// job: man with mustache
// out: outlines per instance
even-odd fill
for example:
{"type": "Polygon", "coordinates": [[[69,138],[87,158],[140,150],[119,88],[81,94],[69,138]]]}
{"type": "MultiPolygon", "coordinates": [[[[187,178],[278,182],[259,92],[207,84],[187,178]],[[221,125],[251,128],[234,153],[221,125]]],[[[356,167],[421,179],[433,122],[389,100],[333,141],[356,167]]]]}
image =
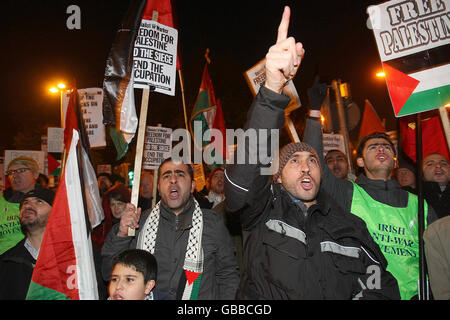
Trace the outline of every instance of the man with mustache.
{"type": "MultiPolygon", "coordinates": [[[[386,262],[380,250],[369,234],[362,220],[344,210],[320,188],[323,167],[315,150],[309,144],[298,142],[284,146],[276,159],[279,168],[272,177],[265,172],[268,166],[261,161],[255,164],[251,162],[229,164],[225,172],[226,183],[225,187],[227,207],[233,211],[241,210],[241,221],[243,228],[244,270],[237,298],[245,299],[400,299],[396,279],[386,269],[386,262]]],[[[291,99],[282,92],[284,85],[294,77],[304,54],[302,44],[287,36],[290,16],[290,7],[285,7],[280,25],[276,44],[271,47],[266,57],[266,80],[252,103],[244,129],[267,130],[267,139],[261,140],[256,144],[246,141],[244,148],[245,159],[254,159],[257,154],[266,154],[271,143],[273,129],[281,129],[284,125],[285,109],[291,99]]],[[[270,150],[273,157],[276,150],[270,150]]]]}
{"type": "Polygon", "coordinates": [[[153,209],[145,211],[141,218],[141,209],[137,210],[131,203],[127,204],[126,212],[122,215],[120,223],[114,225],[107,237],[102,249],[103,263],[103,275],[106,281],[111,273],[111,261],[115,256],[128,249],[140,249],[147,250],[155,256],[158,264],[158,281],[156,285],[156,289],[168,294],[174,299],[187,300],[191,299],[207,300],[234,299],[239,281],[239,273],[230,236],[221,218],[212,210],[201,208],[193,196],[195,185],[192,166],[169,158],[163,161],[158,170],[158,180],[157,187],[161,200],[153,209]],[[128,236],[128,227],[136,229],[136,236],[128,236]]]}
{"type": "Polygon", "coordinates": [[[24,300],[26,296],[31,279],[34,267],[37,259],[54,198],[54,192],[37,185],[35,189],[25,194],[24,198],[20,204],[20,222],[25,238],[12,248],[0,255],[0,300],[10,299],[15,300],[24,300]]]}

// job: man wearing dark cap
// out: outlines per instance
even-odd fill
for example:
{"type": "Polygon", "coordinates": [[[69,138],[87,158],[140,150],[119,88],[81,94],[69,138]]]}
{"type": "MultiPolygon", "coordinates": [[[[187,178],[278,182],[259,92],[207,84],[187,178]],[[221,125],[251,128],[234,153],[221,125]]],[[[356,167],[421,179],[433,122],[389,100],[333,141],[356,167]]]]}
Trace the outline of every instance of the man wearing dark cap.
{"type": "MultiPolygon", "coordinates": [[[[400,299],[397,281],[386,269],[387,264],[379,248],[372,239],[363,221],[358,217],[345,212],[336,202],[320,189],[322,168],[316,152],[309,144],[299,142],[286,145],[279,153],[277,170],[273,177],[264,174],[267,169],[261,160],[255,164],[233,162],[225,170],[227,207],[232,211],[241,210],[241,221],[243,228],[244,270],[237,298],[244,299],[400,299]]],[[[257,143],[246,141],[244,148],[245,159],[256,159],[258,154],[265,154],[272,139],[276,139],[271,132],[284,126],[284,110],[291,99],[282,92],[284,85],[295,75],[304,53],[302,46],[291,37],[287,39],[290,11],[286,6],[278,32],[277,43],[271,47],[266,57],[266,81],[255,98],[248,114],[249,118],[244,129],[261,131],[266,128],[266,139],[260,139],[257,143]]],[[[272,155],[278,150],[270,150],[272,155]]]]}
{"type": "Polygon", "coordinates": [[[23,199],[20,204],[20,213],[19,217],[22,230],[26,237],[16,245],[1,255],[0,256],[0,300],[4,300],[8,299],[15,300],[24,300],[26,296],[31,279],[34,267],[37,259],[47,223],[51,210],[54,198],[54,192],[37,185],[36,188],[25,194],[23,199]]]}

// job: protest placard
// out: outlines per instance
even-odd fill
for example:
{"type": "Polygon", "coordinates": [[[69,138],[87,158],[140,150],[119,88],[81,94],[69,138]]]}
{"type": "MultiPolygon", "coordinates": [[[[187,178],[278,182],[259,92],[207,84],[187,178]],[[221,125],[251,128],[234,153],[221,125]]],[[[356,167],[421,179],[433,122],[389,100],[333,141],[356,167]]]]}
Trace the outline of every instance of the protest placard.
{"type": "Polygon", "coordinates": [[[151,85],[155,87],[155,91],[161,93],[174,96],[175,94],[178,33],[176,29],[166,26],[155,21],[142,19],[141,24],[135,42],[133,53],[133,67],[134,87],[139,88],[145,88],[151,85]]]}
{"type": "Polygon", "coordinates": [[[10,161],[11,161],[17,157],[22,156],[24,156],[32,158],[38,163],[39,169],[39,173],[41,173],[45,174],[45,154],[43,151],[25,150],[5,150],[5,162],[4,170],[6,171],[8,165],[10,161]]]}
{"type": "Polygon", "coordinates": [[[54,153],[62,153],[64,150],[64,128],[52,127],[48,127],[47,130],[47,152],[54,153]]]}
{"type": "Polygon", "coordinates": [[[339,134],[331,134],[323,133],[323,156],[325,157],[326,154],[331,150],[338,150],[346,154],[346,152],[343,135],[339,134]]]}
{"type": "Polygon", "coordinates": [[[385,75],[387,85],[395,116],[398,117],[435,109],[443,106],[450,101],[450,0],[432,1],[412,0],[408,1],[400,0],[394,0],[366,8],[370,19],[370,24],[374,34],[385,75]]]}
{"type": "MultiPolygon", "coordinates": [[[[266,78],[265,67],[265,59],[263,59],[249,69],[244,73],[245,78],[254,96],[258,93],[260,86],[264,83],[266,78]]],[[[301,106],[301,102],[293,81],[288,81],[283,89],[283,92],[288,95],[291,99],[290,103],[285,110],[286,115],[288,115],[294,110],[301,106]]]]}
{"type": "Polygon", "coordinates": [[[164,159],[170,157],[172,148],[172,129],[170,128],[159,127],[151,126],[147,126],[145,134],[143,155],[142,162],[142,167],[145,169],[157,169],[164,159]]]}
{"type": "MultiPolygon", "coordinates": [[[[105,125],[103,123],[102,105],[103,101],[103,90],[100,88],[85,88],[77,90],[79,97],[82,116],[83,120],[89,140],[90,148],[106,147],[105,125]]],[[[70,97],[70,93],[68,90],[63,96],[63,103],[64,125],[65,123],[65,116],[70,97]]]]}

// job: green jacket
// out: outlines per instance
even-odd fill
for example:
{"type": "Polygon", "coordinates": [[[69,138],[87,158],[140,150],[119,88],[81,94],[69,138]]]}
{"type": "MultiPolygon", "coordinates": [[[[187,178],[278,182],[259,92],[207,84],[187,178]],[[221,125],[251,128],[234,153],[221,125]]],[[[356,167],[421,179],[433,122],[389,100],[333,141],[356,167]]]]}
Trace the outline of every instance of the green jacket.
{"type": "MultiPolygon", "coordinates": [[[[13,247],[25,237],[22,232],[20,223],[19,218],[19,203],[11,202],[6,199],[4,194],[12,193],[12,189],[7,189],[0,197],[0,254],[2,254],[9,249],[13,247]]],[[[6,196],[10,201],[12,197],[6,196]]]]}

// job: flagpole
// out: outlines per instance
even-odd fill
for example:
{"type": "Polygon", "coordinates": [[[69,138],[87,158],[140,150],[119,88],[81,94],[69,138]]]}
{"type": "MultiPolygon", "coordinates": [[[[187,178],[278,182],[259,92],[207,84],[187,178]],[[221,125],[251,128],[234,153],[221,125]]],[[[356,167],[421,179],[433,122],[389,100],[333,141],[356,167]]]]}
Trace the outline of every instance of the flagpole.
{"type": "Polygon", "coordinates": [[[424,251],[424,243],[423,239],[424,225],[425,224],[424,217],[424,197],[423,193],[422,172],[422,158],[423,154],[422,143],[423,145],[422,136],[422,123],[421,114],[420,112],[416,114],[416,152],[417,174],[417,178],[418,212],[418,223],[419,257],[419,281],[418,286],[419,300],[427,300],[426,287],[426,276],[427,272],[424,251]]]}
{"type": "MultiPolygon", "coordinates": [[[[187,117],[186,106],[184,88],[184,82],[183,80],[181,68],[178,70],[178,74],[180,82],[181,91],[182,99],[183,106],[184,116],[186,131],[189,132],[187,117]]],[[[192,160],[191,157],[191,146],[190,139],[187,139],[188,146],[188,150],[189,154],[188,155],[188,159],[192,160]]]]}
{"type": "MultiPolygon", "coordinates": [[[[135,159],[134,166],[134,170],[133,185],[131,195],[131,202],[137,209],[139,194],[139,190],[141,171],[143,152],[146,123],[150,88],[148,85],[143,91],[141,103],[141,107],[139,119],[139,124],[137,140],[135,159]]],[[[135,236],[135,230],[129,227],[128,230],[128,236],[135,236]]]]}
{"type": "Polygon", "coordinates": [[[344,145],[347,157],[347,160],[350,173],[352,174],[354,173],[353,168],[351,161],[351,155],[349,145],[349,137],[347,128],[343,103],[340,91],[340,81],[339,79],[337,80],[333,80],[332,82],[332,86],[335,92],[336,98],[337,107],[338,111],[340,127],[340,131],[344,139],[344,145]]]}

